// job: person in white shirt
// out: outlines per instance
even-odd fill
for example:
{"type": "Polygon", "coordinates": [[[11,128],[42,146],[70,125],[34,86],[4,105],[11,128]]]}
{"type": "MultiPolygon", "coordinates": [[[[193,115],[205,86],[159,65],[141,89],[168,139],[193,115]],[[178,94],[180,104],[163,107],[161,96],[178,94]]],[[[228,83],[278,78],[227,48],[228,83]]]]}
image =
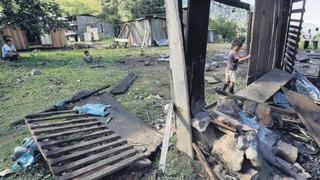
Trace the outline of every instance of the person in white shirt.
{"type": "Polygon", "coordinates": [[[13,45],[11,40],[10,39],[6,39],[8,40],[5,40],[5,43],[2,48],[2,58],[6,60],[16,60],[20,57],[16,50],[15,46],[13,45]]]}

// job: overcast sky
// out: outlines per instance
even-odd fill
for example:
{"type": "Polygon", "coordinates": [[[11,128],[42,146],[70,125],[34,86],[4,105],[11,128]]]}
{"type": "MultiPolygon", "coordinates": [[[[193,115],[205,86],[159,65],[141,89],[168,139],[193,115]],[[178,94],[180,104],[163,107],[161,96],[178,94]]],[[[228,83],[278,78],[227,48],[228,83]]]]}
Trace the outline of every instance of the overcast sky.
{"type": "MultiPolygon", "coordinates": [[[[320,25],[320,0],[306,0],[306,12],[304,18],[304,22],[306,23],[310,23],[320,25]]],[[[254,3],[254,0],[243,0],[241,1],[246,2],[252,4],[254,3]]]]}

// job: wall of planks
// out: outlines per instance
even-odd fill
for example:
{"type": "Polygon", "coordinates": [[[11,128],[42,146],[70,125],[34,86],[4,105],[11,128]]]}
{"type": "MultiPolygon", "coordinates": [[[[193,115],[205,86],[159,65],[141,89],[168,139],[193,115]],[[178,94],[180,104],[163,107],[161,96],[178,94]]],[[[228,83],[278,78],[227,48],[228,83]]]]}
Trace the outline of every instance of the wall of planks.
{"type": "Polygon", "coordinates": [[[256,0],[253,21],[253,30],[252,34],[251,53],[250,51],[252,57],[250,61],[249,66],[247,77],[247,84],[250,84],[259,78],[266,73],[277,67],[282,60],[282,55],[287,31],[288,21],[288,13],[289,9],[288,5],[287,0],[256,0]]]}

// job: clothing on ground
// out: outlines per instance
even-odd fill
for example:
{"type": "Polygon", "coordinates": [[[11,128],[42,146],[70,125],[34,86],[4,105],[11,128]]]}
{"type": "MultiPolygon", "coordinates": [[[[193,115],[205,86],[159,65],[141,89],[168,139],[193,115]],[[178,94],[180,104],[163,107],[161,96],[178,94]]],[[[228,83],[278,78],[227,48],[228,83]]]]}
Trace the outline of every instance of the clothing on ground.
{"type": "Polygon", "coordinates": [[[110,113],[105,110],[109,107],[111,107],[111,105],[97,104],[87,104],[82,106],[76,107],[75,106],[74,110],[78,110],[79,112],[80,113],[85,114],[89,114],[97,116],[101,116],[103,117],[108,115],[110,113]]]}

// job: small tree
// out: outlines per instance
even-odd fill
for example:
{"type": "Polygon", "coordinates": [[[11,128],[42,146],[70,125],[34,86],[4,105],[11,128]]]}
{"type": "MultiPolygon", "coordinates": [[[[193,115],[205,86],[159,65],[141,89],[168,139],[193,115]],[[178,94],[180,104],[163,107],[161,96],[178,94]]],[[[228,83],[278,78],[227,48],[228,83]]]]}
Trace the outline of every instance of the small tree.
{"type": "Polygon", "coordinates": [[[220,17],[215,20],[211,20],[209,25],[210,27],[213,31],[215,35],[215,36],[219,37],[219,40],[223,40],[225,42],[230,42],[236,38],[237,36],[237,31],[238,27],[236,23],[234,21],[228,20],[222,17],[220,17]]]}
{"type": "Polygon", "coordinates": [[[57,3],[51,1],[31,0],[0,0],[0,6],[2,7],[0,19],[0,27],[8,26],[15,27],[22,29],[27,33],[31,35],[38,35],[42,33],[42,31],[48,32],[52,30],[58,29],[65,28],[67,24],[61,19],[62,15],[61,9],[57,3]]]}

